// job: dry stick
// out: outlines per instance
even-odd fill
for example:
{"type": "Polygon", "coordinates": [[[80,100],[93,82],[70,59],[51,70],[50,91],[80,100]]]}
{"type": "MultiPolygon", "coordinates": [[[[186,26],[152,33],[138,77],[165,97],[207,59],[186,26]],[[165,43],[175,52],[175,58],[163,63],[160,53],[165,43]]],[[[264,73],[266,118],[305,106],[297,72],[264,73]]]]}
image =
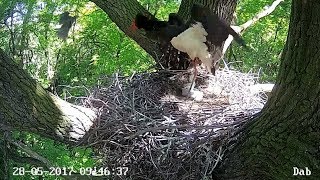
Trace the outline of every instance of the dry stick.
{"type": "MultiPolygon", "coordinates": [[[[48,160],[32,150],[27,146],[22,143],[11,138],[8,138],[8,141],[13,145],[19,148],[27,154],[32,158],[37,160],[45,165],[44,169],[49,169],[55,166],[48,160]]],[[[76,179],[80,177],[76,172],[74,172],[68,176],[60,175],[60,176],[65,178],[66,179],[76,179]]],[[[84,176],[88,178],[90,177],[86,176],[84,176]]]]}
{"type": "Polygon", "coordinates": [[[19,148],[31,157],[43,163],[46,167],[47,168],[53,167],[53,164],[45,158],[40,155],[29,148],[29,147],[18,141],[16,141],[10,138],[8,138],[8,141],[13,145],[19,148]]]}
{"type": "Polygon", "coordinates": [[[139,131],[134,134],[130,136],[125,137],[125,139],[132,139],[138,136],[148,132],[154,132],[159,130],[172,129],[178,129],[191,128],[195,130],[210,129],[219,128],[223,128],[231,126],[238,123],[229,123],[231,124],[227,124],[221,125],[221,124],[205,126],[199,126],[185,125],[167,126],[154,127],[146,129],[139,131]]]}
{"type": "Polygon", "coordinates": [[[212,169],[212,170],[215,169],[218,164],[222,159],[223,156],[222,151],[222,147],[221,145],[217,151],[216,150],[217,160],[216,158],[215,163],[212,169]],[[218,150],[218,154],[217,152],[218,150]]]}
{"type": "MultiPolygon", "coordinates": [[[[232,26],[232,27],[235,31],[235,32],[239,33],[243,33],[246,29],[254,24],[262,18],[272,13],[280,3],[284,1],[285,0],[275,0],[272,4],[271,6],[265,6],[263,11],[262,11],[256,15],[251,19],[249,20],[245,23],[239,26],[232,26]]],[[[224,55],[227,49],[230,45],[233,40],[233,38],[230,34],[228,38],[225,42],[223,49],[223,53],[224,55]]]]}

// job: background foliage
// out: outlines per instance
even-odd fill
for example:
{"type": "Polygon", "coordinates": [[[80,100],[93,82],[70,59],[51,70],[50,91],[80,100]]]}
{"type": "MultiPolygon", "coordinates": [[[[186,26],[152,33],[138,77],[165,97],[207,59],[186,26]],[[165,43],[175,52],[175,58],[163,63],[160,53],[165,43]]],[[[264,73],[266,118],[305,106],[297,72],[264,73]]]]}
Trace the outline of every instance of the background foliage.
{"type": "MultiPolygon", "coordinates": [[[[44,87],[71,102],[76,103],[81,100],[80,96],[86,95],[88,88],[105,84],[105,78],[118,70],[128,76],[133,73],[152,70],[153,61],[150,55],[143,51],[135,42],[130,39],[110,20],[106,14],[92,3],[87,1],[69,0],[59,0],[55,1],[47,0],[5,0],[0,2],[0,48],[4,49],[18,64],[22,66],[37,80],[42,83],[44,87]],[[66,11],[77,17],[76,22],[72,27],[66,40],[59,39],[56,32],[59,27],[59,15],[66,11]]],[[[286,0],[272,14],[262,19],[256,24],[245,31],[243,37],[249,46],[251,50],[245,51],[236,45],[230,48],[225,59],[231,67],[244,72],[251,71],[258,72],[261,76],[261,82],[274,82],[279,66],[279,60],[285,41],[288,27],[290,7],[290,1],[286,0]]],[[[22,141],[34,150],[58,166],[93,167],[97,161],[91,158],[92,153],[90,149],[71,149],[35,135],[16,132],[14,137],[22,141]]],[[[273,0],[240,0],[236,13],[236,24],[240,25],[250,19],[267,5],[271,4],[273,0]]],[[[161,19],[167,19],[169,12],[176,12],[180,4],[179,0],[138,0],[144,7],[161,19]]],[[[15,162],[11,161],[11,166],[22,166],[15,162]]],[[[19,154],[24,155],[20,150],[19,154]]]]}
{"type": "MultiPolygon", "coordinates": [[[[279,61],[281,54],[287,35],[291,7],[291,1],[288,0],[281,3],[276,9],[276,10],[245,31],[243,37],[251,49],[248,51],[243,51],[243,49],[238,48],[234,48],[229,56],[229,60],[235,68],[244,72],[251,71],[259,73],[262,82],[274,82],[277,74],[280,63],[279,61]]],[[[253,17],[259,12],[268,7],[267,5],[271,5],[273,1],[269,0],[253,1],[255,0],[240,0],[236,10],[237,17],[237,24],[242,24],[253,17]]]]}

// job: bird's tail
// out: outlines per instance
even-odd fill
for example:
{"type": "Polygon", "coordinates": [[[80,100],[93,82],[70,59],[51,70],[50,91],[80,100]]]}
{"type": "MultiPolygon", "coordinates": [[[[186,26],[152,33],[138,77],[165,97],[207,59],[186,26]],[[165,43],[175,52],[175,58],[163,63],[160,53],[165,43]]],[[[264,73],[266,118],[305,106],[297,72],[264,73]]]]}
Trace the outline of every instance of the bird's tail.
{"type": "Polygon", "coordinates": [[[230,26],[228,26],[228,30],[229,34],[233,36],[235,41],[240,45],[244,47],[245,48],[247,48],[245,41],[241,38],[239,34],[233,30],[230,26]]]}

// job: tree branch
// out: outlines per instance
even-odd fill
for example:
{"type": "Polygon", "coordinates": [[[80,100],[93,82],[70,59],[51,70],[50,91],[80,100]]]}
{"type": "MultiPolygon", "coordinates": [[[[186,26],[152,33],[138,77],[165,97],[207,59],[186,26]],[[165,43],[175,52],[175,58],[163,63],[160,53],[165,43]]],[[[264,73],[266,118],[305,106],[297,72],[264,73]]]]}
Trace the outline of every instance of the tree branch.
{"type": "Polygon", "coordinates": [[[48,137],[55,140],[70,144],[77,144],[80,140],[92,126],[94,121],[98,117],[92,109],[71,104],[47,92],[21,68],[0,49],[0,126],[4,125],[0,129],[5,129],[7,126],[17,130],[32,132],[48,137]]]}
{"type": "MultiPolygon", "coordinates": [[[[35,159],[31,162],[35,162],[34,160],[36,160],[40,162],[41,162],[42,165],[46,165],[44,166],[49,169],[51,167],[53,167],[53,164],[48,160],[32,150],[27,146],[22,143],[18,141],[13,140],[13,139],[8,137],[7,139],[9,142],[11,144],[17,147],[23,151],[31,157],[31,159],[35,159]]],[[[31,160],[29,159],[27,160],[29,161],[31,160]]],[[[26,160],[28,159],[24,159],[26,160]]]]}
{"type": "Polygon", "coordinates": [[[254,17],[252,19],[241,25],[240,24],[241,30],[241,32],[245,30],[249,27],[254,24],[262,18],[266,16],[267,16],[273,12],[280,3],[284,1],[285,0],[275,0],[272,4],[271,6],[265,6],[263,11],[259,13],[254,17]]]}
{"type": "MultiPolygon", "coordinates": [[[[272,4],[271,6],[265,6],[263,11],[262,11],[257,14],[251,19],[249,20],[245,23],[239,26],[231,26],[235,31],[235,32],[239,33],[243,33],[246,29],[253,25],[257,22],[264,17],[265,17],[272,13],[280,3],[284,1],[285,0],[275,0],[272,4]]],[[[229,35],[228,39],[225,42],[223,49],[223,54],[225,53],[227,49],[230,45],[233,40],[233,37],[229,35]]]]}
{"type": "MultiPolygon", "coordinates": [[[[11,144],[17,147],[30,156],[31,157],[22,157],[14,153],[10,152],[10,158],[15,161],[21,163],[25,163],[33,165],[37,167],[42,167],[45,169],[50,170],[50,168],[55,167],[51,162],[37,153],[32,150],[27,146],[22,143],[11,138],[7,138],[10,144],[11,144]]],[[[65,177],[63,178],[69,180],[76,179],[98,179],[98,177],[90,177],[86,175],[85,176],[75,172],[67,176],[61,175],[61,177],[65,177]]]]}
{"type": "Polygon", "coordinates": [[[130,30],[130,26],[134,18],[135,18],[136,14],[141,13],[152,16],[137,0],[128,0],[124,1],[114,0],[90,0],[93,2],[105,12],[109,17],[124,33],[135,41],[148,53],[155,59],[161,56],[161,53],[159,48],[156,42],[152,41],[146,37],[139,31],[133,32],[130,30]]]}
{"type": "MultiPolygon", "coordinates": [[[[124,33],[135,41],[162,66],[166,68],[181,69],[186,69],[185,64],[188,64],[186,56],[188,56],[184,53],[178,54],[176,50],[172,50],[172,47],[169,42],[168,45],[159,46],[159,43],[149,39],[142,34],[141,31],[132,32],[129,28],[134,18],[137,13],[142,13],[148,16],[153,16],[136,0],[119,1],[117,0],[90,0],[93,2],[105,12],[109,17],[124,33]],[[164,54],[166,56],[161,56],[164,54]]],[[[182,0],[177,14],[186,22],[187,22],[190,17],[190,9],[193,3],[197,3],[202,4],[209,8],[216,13],[222,18],[229,22],[230,22],[233,13],[236,5],[236,0],[182,0]]]]}

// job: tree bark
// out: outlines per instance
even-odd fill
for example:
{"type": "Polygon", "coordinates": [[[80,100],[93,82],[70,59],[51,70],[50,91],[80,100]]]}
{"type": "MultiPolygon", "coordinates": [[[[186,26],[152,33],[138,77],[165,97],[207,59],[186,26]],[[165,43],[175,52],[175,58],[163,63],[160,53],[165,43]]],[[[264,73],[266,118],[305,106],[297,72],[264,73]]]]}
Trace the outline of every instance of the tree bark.
{"type": "Polygon", "coordinates": [[[90,109],[70,104],[53,95],[48,93],[22,69],[6,56],[4,52],[0,48],[0,129],[10,130],[12,129],[33,132],[49,138],[70,144],[77,143],[90,128],[95,120],[96,116],[95,112],[90,109]]]}
{"type": "Polygon", "coordinates": [[[134,0],[118,1],[120,0],[90,0],[93,2],[104,11],[108,14],[109,18],[128,36],[134,40],[148,53],[154,58],[157,58],[161,56],[161,53],[159,48],[157,44],[140,33],[130,31],[130,27],[135,17],[139,12],[142,13],[146,14],[151,15],[138,1],[134,0]]]}
{"type": "MultiPolygon", "coordinates": [[[[287,42],[281,60],[281,65],[278,78],[269,101],[258,117],[250,122],[239,136],[238,142],[226,153],[224,162],[216,175],[222,179],[293,179],[293,167],[304,169],[307,167],[312,173],[311,177],[315,178],[320,177],[320,86],[319,82],[320,74],[320,45],[319,38],[320,15],[318,12],[320,1],[316,0],[293,0],[290,25],[287,42]]],[[[89,109],[72,105],[46,92],[20,68],[15,64],[0,49],[0,128],[5,129],[13,129],[24,130],[67,143],[76,143],[88,131],[96,117],[95,113],[89,109]]],[[[161,53],[157,43],[149,40],[139,33],[132,33],[128,29],[136,13],[147,11],[135,0],[122,1],[110,0],[92,0],[107,13],[111,19],[128,35],[136,41],[149,53],[155,57],[160,57],[161,53]]],[[[198,0],[203,4],[205,4],[218,12],[224,13],[222,15],[231,19],[236,0],[198,0]],[[229,3],[228,7],[225,12],[223,7],[229,3]]],[[[183,0],[179,10],[179,15],[187,20],[189,5],[194,1],[188,0],[183,0]]]]}
{"type": "Polygon", "coordinates": [[[318,11],[320,7],[320,1],[316,0],[293,0],[289,31],[286,45],[281,60],[280,71],[270,99],[258,118],[250,123],[246,128],[236,146],[227,153],[219,175],[221,179],[293,179],[294,167],[302,169],[306,173],[306,167],[311,171],[312,175],[305,178],[315,179],[320,177],[320,86],[319,82],[320,72],[320,63],[319,59],[320,55],[320,35],[319,31],[320,21],[320,15],[318,11]]]}
{"type": "Polygon", "coordinates": [[[230,23],[232,19],[233,15],[234,12],[237,4],[237,0],[182,0],[180,6],[178,13],[178,15],[184,19],[186,22],[190,17],[190,11],[193,4],[196,3],[204,5],[206,7],[208,7],[214,12],[221,18],[225,20],[226,22],[230,23]]]}
{"type": "MultiPolygon", "coordinates": [[[[90,0],[93,2],[105,12],[106,12],[111,20],[127,35],[135,41],[149,54],[158,62],[161,64],[161,67],[172,69],[184,69],[188,68],[189,63],[187,53],[178,53],[178,51],[172,48],[171,44],[161,45],[160,42],[153,41],[144,36],[140,31],[132,32],[129,28],[135,17],[137,13],[142,13],[147,15],[152,16],[151,13],[146,10],[140,5],[138,1],[134,0],[119,1],[117,0],[90,0]]],[[[231,21],[236,6],[237,0],[182,0],[179,10],[177,14],[186,22],[190,19],[190,11],[193,3],[198,3],[204,5],[209,8],[216,13],[227,22],[231,21]]],[[[213,47],[209,47],[209,51],[215,48],[213,47]]],[[[221,49],[222,51],[222,47],[215,47],[221,49]]]]}

